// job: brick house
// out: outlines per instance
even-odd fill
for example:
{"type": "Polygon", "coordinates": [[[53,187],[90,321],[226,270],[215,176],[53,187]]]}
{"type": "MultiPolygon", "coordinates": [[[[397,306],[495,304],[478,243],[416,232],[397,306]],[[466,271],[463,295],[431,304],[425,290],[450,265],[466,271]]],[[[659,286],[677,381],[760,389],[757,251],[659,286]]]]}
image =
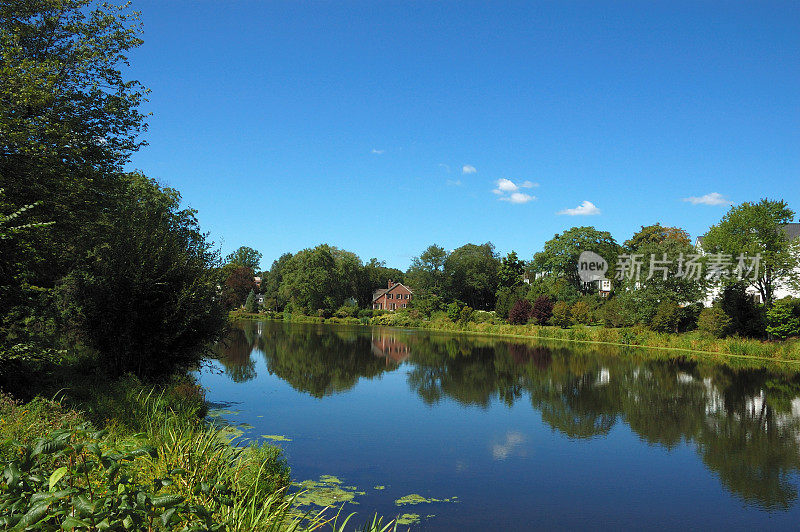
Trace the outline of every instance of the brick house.
{"type": "Polygon", "coordinates": [[[394,311],[402,308],[406,308],[410,303],[413,295],[413,291],[401,283],[395,283],[389,279],[387,287],[378,289],[373,292],[372,308],[376,310],[385,310],[394,311]]]}

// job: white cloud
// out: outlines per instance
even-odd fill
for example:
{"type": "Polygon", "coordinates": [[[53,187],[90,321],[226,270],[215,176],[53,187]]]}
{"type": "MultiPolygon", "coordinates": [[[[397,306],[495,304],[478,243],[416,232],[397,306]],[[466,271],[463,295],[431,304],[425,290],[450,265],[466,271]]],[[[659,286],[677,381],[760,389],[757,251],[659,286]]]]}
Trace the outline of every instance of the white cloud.
{"type": "Polygon", "coordinates": [[[515,431],[509,431],[505,436],[505,441],[500,443],[496,443],[491,446],[491,453],[494,460],[504,460],[516,453],[524,455],[523,449],[520,448],[527,438],[522,433],[515,431]]]}
{"type": "Polygon", "coordinates": [[[700,197],[692,197],[684,198],[683,201],[693,203],[691,204],[697,205],[699,204],[716,206],[717,205],[732,205],[733,203],[722,195],[716,192],[713,192],[700,197]]]}
{"type": "Polygon", "coordinates": [[[500,198],[501,201],[508,201],[515,204],[523,204],[536,199],[536,197],[534,196],[519,192],[513,192],[508,196],[500,198]]]}
{"type": "Polygon", "coordinates": [[[592,202],[584,200],[578,207],[570,209],[565,209],[557,213],[560,215],[568,215],[572,216],[581,215],[598,215],[601,213],[600,209],[595,206],[592,202]]]}
{"type": "Polygon", "coordinates": [[[505,193],[517,191],[519,187],[509,179],[501,178],[496,181],[496,186],[495,193],[505,193]]]}
{"type": "Polygon", "coordinates": [[[493,193],[499,196],[501,201],[507,201],[516,204],[522,204],[536,199],[536,197],[532,195],[526,194],[519,190],[523,188],[532,188],[538,185],[530,181],[524,181],[519,185],[508,179],[502,178],[495,181],[496,188],[492,190],[493,193]]]}
{"type": "Polygon", "coordinates": [[[445,169],[447,173],[450,173],[451,169],[450,169],[449,165],[442,163],[438,163],[438,166],[445,169]]]}
{"type": "Polygon", "coordinates": [[[372,149],[370,153],[379,155],[385,153],[385,150],[381,149],[372,149]]]}
{"type": "Polygon", "coordinates": [[[464,165],[462,168],[462,173],[465,174],[473,174],[477,173],[477,169],[473,166],[471,165],[464,165]]]}
{"type": "Polygon", "coordinates": [[[454,186],[461,186],[462,184],[461,180],[457,180],[449,179],[447,181],[447,185],[454,186]]]}

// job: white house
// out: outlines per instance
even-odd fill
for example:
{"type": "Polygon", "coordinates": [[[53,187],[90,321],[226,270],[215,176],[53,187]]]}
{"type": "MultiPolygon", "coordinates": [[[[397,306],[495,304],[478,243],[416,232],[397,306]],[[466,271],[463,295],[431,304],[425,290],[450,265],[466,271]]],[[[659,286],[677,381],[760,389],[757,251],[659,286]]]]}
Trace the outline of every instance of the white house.
{"type": "MultiPolygon", "coordinates": [[[[782,284],[776,287],[773,296],[775,300],[789,296],[794,297],[800,297],[800,292],[784,284],[782,284]]],[[[782,226],[788,239],[795,240],[800,239],[800,223],[789,223],[782,226]]],[[[702,303],[706,306],[710,306],[719,295],[721,291],[721,285],[715,285],[708,292],[706,298],[702,303]]],[[[756,302],[761,302],[761,295],[756,288],[752,286],[748,286],[746,290],[748,294],[752,295],[756,302]]],[[[699,254],[704,255],[705,253],[702,245],[704,236],[700,236],[696,238],[695,247],[699,254]]],[[[794,272],[795,277],[800,279],[800,266],[794,272]]]]}

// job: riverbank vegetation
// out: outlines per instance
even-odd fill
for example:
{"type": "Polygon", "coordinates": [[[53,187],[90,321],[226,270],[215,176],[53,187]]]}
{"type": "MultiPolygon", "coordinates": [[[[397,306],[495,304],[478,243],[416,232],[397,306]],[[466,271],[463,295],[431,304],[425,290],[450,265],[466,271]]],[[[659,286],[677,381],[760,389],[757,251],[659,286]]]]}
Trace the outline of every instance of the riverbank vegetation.
{"type": "MultiPolygon", "coordinates": [[[[83,0],[27,0],[0,4],[0,382],[0,528],[16,530],[282,530],[345,529],[349,518],[298,511],[287,491],[290,470],[277,446],[233,446],[221,430],[206,421],[205,395],[190,376],[223,333],[226,322],[224,293],[219,285],[220,256],[199,225],[195,211],[184,206],[179,193],[138,172],[124,171],[132,153],[144,145],[139,134],[146,129],[145,115],[138,109],[149,91],[123,74],[129,52],[141,43],[138,15],[129,9],[83,0]]],[[[376,517],[367,529],[391,529],[376,517]]]]}
{"type": "MultiPolygon", "coordinates": [[[[800,241],[785,231],[795,214],[783,200],[767,200],[735,206],[704,236],[702,248],[694,245],[685,229],[656,225],[644,226],[621,245],[610,233],[591,227],[574,227],[554,236],[527,262],[512,251],[501,258],[491,243],[465,245],[450,251],[433,244],[416,257],[406,272],[390,268],[374,257],[364,264],[356,254],[325,244],[280,256],[266,271],[257,272],[261,254],[243,246],[221,272],[246,268],[247,275],[228,277],[223,283],[241,284],[238,298],[229,298],[228,309],[277,314],[314,316],[326,319],[363,318],[373,311],[373,292],[398,281],[413,289],[412,300],[398,304],[399,322],[410,320],[423,325],[446,316],[454,323],[467,323],[489,312],[499,324],[569,327],[598,325],[621,331],[596,334],[610,336],[629,335],[632,328],[649,331],[649,336],[691,332],[731,341],[718,343],[761,345],[760,350],[787,351],[773,342],[800,336],[800,299],[788,296],[778,299],[776,294],[800,291],[800,241]],[[578,260],[583,251],[593,251],[605,259],[610,287],[601,290],[597,282],[583,282],[578,273],[578,260]],[[249,265],[233,261],[235,256],[250,257],[249,265]],[[631,257],[638,257],[639,266],[631,266],[631,257]],[[759,255],[757,267],[748,259],[759,255]]],[[[672,341],[675,345],[685,343],[677,338],[672,341]]]]}

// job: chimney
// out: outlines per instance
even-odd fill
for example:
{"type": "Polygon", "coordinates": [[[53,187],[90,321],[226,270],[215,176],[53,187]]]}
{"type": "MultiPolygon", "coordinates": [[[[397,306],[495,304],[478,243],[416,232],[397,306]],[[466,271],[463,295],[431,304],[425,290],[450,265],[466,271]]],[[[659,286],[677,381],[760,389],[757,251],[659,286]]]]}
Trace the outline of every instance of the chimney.
{"type": "Polygon", "coordinates": [[[388,287],[386,288],[390,289],[392,288],[394,283],[393,282],[390,278],[388,281],[388,287]]]}

